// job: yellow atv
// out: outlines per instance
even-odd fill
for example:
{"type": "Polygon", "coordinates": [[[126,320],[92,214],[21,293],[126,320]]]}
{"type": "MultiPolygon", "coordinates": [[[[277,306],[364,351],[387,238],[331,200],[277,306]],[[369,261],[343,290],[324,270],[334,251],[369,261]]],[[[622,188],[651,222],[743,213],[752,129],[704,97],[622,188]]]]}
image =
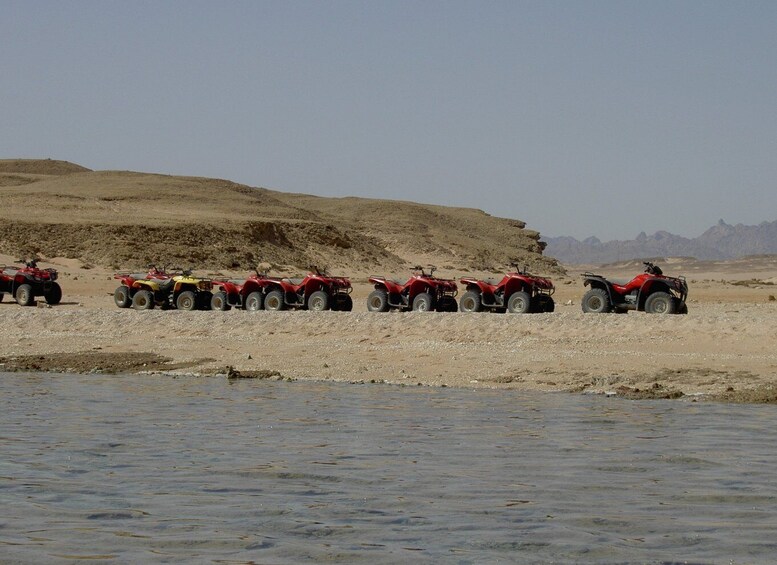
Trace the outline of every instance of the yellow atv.
{"type": "Polygon", "coordinates": [[[151,309],[157,306],[164,309],[169,308],[175,308],[188,311],[197,309],[209,310],[212,294],[212,285],[210,280],[192,276],[191,270],[185,270],[180,274],[164,279],[140,279],[133,282],[133,288],[132,305],[134,309],[141,310],[151,309]]]}

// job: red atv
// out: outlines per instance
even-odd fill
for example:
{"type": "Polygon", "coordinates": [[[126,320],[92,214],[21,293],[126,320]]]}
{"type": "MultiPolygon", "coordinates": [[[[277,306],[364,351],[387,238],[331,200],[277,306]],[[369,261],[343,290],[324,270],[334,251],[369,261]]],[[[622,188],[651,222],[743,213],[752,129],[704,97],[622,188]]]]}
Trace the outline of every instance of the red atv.
{"type": "Polygon", "coordinates": [[[330,309],[336,311],[352,311],[353,303],[351,296],[352,288],[350,280],[346,277],[340,277],[332,276],[315,266],[311,266],[311,270],[305,278],[297,279],[274,277],[268,277],[264,292],[263,301],[264,309],[274,311],[284,310],[288,308],[322,311],[330,309]]]}
{"type": "Polygon", "coordinates": [[[371,292],[367,299],[367,307],[370,312],[386,312],[392,308],[404,311],[412,310],[421,311],[456,312],[457,304],[455,297],[457,293],[457,286],[455,281],[451,279],[444,279],[432,276],[437,267],[430,266],[428,274],[421,266],[416,266],[410,279],[404,282],[388,279],[384,277],[375,276],[369,277],[369,281],[374,284],[375,290],[371,292]]]}
{"type": "Polygon", "coordinates": [[[648,313],[665,314],[687,314],[688,310],[686,302],[688,294],[688,288],[685,277],[672,277],[664,276],[662,270],[651,262],[644,262],[645,271],[629,281],[619,281],[588,272],[584,273],[584,285],[592,288],[582,297],[582,311],[588,313],[602,313],[609,312],[624,313],[630,310],[644,311],[648,313]]]}
{"type": "Polygon", "coordinates": [[[507,273],[500,281],[490,280],[480,280],[473,277],[462,278],[460,282],[466,286],[467,290],[460,299],[459,308],[461,312],[479,312],[486,309],[497,312],[526,313],[554,312],[555,306],[552,296],[555,290],[553,283],[550,279],[529,275],[525,266],[523,272],[519,270],[518,265],[513,263],[516,271],[507,273]]]}
{"type": "Polygon", "coordinates": [[[16,262],[24,264],[22,268],[4,267],[0,268],[0,302],[6,292],[14,297],[17,303],[22,306],[28,306],[35,305],[35,296],[43,296],[49,305],[55,305],[60,303],[62,296],[62,290],[57,282],[58,274],[56,269],[51,268],[41,269],[37,267],[37,260],[33,259],[28,261],[21,260],[16,262]]]}
{"type": "Polygon", "coordinates": [[[161,270],[152,264],[148,266],[148,271],[145,273],[118,273],[114,275],[114,279],[119,279],[120,285],[114,290],[114,302],[120,308],[129,308],[132,304],[133,296],[139,288],[135,283],[140,280],[150,280],[162,282],[170,280],[173,275],[168,273],[164,266],[161,270]]]}
{"type": "Polygon", "coordinates": [[[214,292],[211,301],[211,309],[225,311],[233,307],[253,311],[264,309],[265,295],[274,287],[280,285],[281,279],[270,277],[265,273],[256,272],[244,280],[219,280],[213,281],[214,292]]]}

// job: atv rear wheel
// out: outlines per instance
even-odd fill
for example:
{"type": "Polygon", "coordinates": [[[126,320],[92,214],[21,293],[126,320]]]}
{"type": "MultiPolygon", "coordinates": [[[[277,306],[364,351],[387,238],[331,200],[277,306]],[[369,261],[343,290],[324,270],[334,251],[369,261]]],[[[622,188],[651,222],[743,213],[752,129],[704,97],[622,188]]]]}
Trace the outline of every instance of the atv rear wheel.
{"type": "Polygon", "coordinates": [[[286,305],[284,301],[283,293],[278,290],[273,290],[268,293],[265,298],[264,302],[264,306],[266,310],[273,311],[280,311],[285,309],[286,305]]]}
{"type": "Polygon", "coordinates": [[[371,312],[386,312],[389,310],[388,295],[386,291],[381,289],[377,289],[370,293],[367,299],[367,309],[371,312]]]}
{"type": "Polygon", "coordinates": [[[508,312],[522,314],[531,312],[532,302],[530,295],[524,291],[519,291],[512,294],[508,300],[507,309],[508,307],[508,312]]]}
{"type": "Polygon", "coordinates": [[[129,308],[132,304],[132,298],[130,294],[130,288],[124,285],[121,285],[115,289],[114,294],[114,301],[117,307],[122,308],[129,308]]]}
{"type": "Polygon", "coordinates": [[[607,293],[604,289],[598,288],[594,288],[585,293],[582,299],[582,309],[584,313],[609,313],[612,307],[607,293]]]}
{"type": "Polygon", "coordinates": [[[329,309],[329,295],[324,291],[320,290],[312,293],[308,298],[307,304],[308,310],[315,311],[324,311],[329,309]]]}
{"type": "Polygon", "coordinates": [[[54,282],[48,292],[44,293],[44,298],[47,304],[52,305],[56,305],[60,303],[62,296],[62,289],[58,283],[54,282]]]}
{"type": "Polygon", "coordinates": [[[31,285],[27,284],[21,284],[17,289],[15,294],[15,298],[18,304],[22,306],[29,306],[33,305],[34,301],[34,294],[31,285]]]}
{"type": "Polygon", "coordinates": [[[175,303],[178,310],[188,311],[192,311],[196,308],[197,302],[195,294],[193,291],[183,291],[177,296],[175,303]]]}
{"type": "Polygon", "coordinates": [[[226,292],[220,291],[213,294],[211,298],[210,305],[212,310],[225,311],[229,310],[231,308],[228,302],[228,298],[226,292]]]}
{"type": "Polygon", "coordinates": [[[467,291],[462,296],[459,302],[459,311],[469,313],[482,311],[482,307],[481,294],[476,291],[467,291]]]}
{"type": "Polygon", "coordinates": [[[645,300],[645,312],[653,314],[675,314],[676,304],[675,299],[669,293],[663,292],[654,292],[645,300]]]}
{"type": "Polygon", "coordinates": [[[551,296],[544,295],[534,296],[535,304],[533,310],[538,313],[551,313],[555,311],[555,303],[551,296]]]}
{"type": "Polygon", "coordinates": [[[146,290],[141,290],[136,292],[132,299],[132,307],[137,310],[149,310],[154,308],[154,300],[153,295],[150,291],[146,290]]]}
{"type": "Polygon", "coordinates": [[[426,312],[433,310],[433,298],[431,294],[427,292],[420,293],[414,298],[412,307],[413,311],[426,312]]]}
{"type": "Polygon", "coordinates": [[[255,291],[248,294],[245,304],[245,309],[248,311],[258,311],[263,309],[264,305],[264,298],[263,294],[259,291],[255,291]]]}

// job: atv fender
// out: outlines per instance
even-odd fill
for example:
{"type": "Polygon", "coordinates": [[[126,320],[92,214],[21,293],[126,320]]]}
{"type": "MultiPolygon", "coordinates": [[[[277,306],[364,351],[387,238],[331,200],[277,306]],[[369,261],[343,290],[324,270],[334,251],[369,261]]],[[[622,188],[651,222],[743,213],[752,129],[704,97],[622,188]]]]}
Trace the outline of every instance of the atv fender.
{"type": "Polygon", "coordinates": [[[584,286],[590,286],[592,289],[597,288],[603,289],[607,294],[611,304],[615,304],[620,301],[614,300],[614,295],[611,283],[602,277],[596,276],[589,276],[584,279],[584,286]]]}
{"type": "Polygon", "coordinates": [[[637,301],[637,307],[638,311],[644,311],[647,298],[652,294],[656,292],[665,292],[672,295],[671,289],[664,280],[657,278],[651,278],[646,280],[640,288],[637,301]]]}

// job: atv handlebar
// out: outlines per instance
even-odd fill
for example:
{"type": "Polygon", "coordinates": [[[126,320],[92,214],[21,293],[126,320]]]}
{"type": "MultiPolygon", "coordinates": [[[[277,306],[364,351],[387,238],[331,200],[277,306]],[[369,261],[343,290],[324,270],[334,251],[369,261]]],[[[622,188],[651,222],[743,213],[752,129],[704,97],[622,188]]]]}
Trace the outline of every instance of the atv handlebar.
{"type": "Polygon", "coordinates": [[[519,263],[515,262],[510,262],[510,266],[515,268],[519,274],[527,275],[528,273],[528,265],[524,264],[522,272],[519,263]]]}
{"type": "Polygon", "coordinates": [[[434,272],[438,269],[435,265],[428,265],[429,272],[427,273],[424,268],[423,266],[417,265],[413,267],[413,271],[420,271],[420,272],[422,276],[433,276],[434,272]]]}
{"type": "Polygon", "coordinates": [[[643,262],[644,266],[645,264],[645,272],[650,274],[657,275],[661,275],[663,274],[662,270],[651,262],[643,262]]]}

